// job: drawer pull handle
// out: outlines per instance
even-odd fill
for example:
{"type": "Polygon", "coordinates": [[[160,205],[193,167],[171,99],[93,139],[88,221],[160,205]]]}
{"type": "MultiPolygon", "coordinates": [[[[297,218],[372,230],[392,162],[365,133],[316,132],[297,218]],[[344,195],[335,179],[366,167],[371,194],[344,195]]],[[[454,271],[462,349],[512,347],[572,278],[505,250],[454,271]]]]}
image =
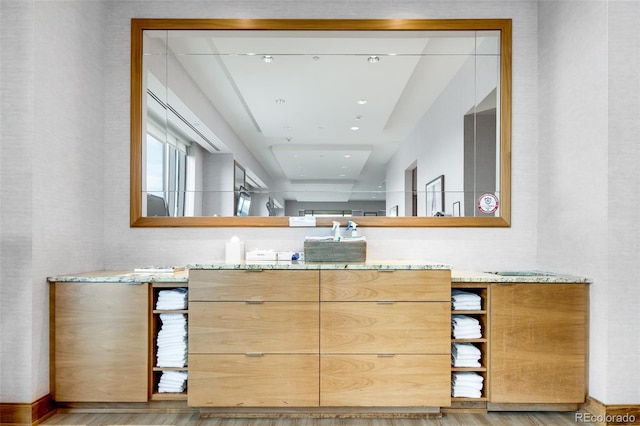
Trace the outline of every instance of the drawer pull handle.
{"type": "Polygon", "coordinates": [[[395,303],[395,301],[377,301],[377,304],[386,305],[390,305],[395,303]]]}
{"type": "Polygon", "coordinates": [[[245,356],[248,357],[262,357],[263,355],[263,353],[259,353],[255,352],[257,353],[245,353],[245,356]]]}
{"type": "Polygon", "coordinates": [[[395,271],[394,269],[378,269],[378,272],[381,273],[391,273],[395,271]]]}
{"type": "Polygon", "coordinates": [[[261,272],[264,270],[260,268],[256,269],[251,268],[249,269],[245,269],[246,272],[261,272]]]}
{"type": "Polygon", "coordinates": [[[249,304],[261,304],[265,303],[263,301],[253,300],[248,300],[244,303],[249,304]]]}
{"type": "Polygon", "coordinates": [[[393,353],[380,353],[376,355],[379,357],[393,357],[396,355],[393,353]]]}

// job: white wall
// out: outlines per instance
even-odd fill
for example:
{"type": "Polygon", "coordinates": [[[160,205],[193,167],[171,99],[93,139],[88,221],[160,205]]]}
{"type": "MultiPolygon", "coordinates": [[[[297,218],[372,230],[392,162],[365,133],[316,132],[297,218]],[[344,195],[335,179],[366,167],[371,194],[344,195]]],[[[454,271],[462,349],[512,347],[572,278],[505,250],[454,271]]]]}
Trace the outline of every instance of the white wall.
{"type": "Polygon", "coordinates": [[[0,350],[0,402],[30,402],[49,392],[48,321],[48,285],[45,279],[48,275],[104,268],[104,149],[105,89],[104,27],[100,24],[105,13],[104,3],[96,2],[67,2],[64,8],[56,2],[38,2],[22,0],[3,0],[0,4],[0,78],[1,91],[0,128],[1,142],[0,297],[0,327],[2,339],[0,350]]]}
{"type": "MultiPolygon", "coordinates": [[[[526,164],[526,174],[513,173],[513,199],[514,223],[510,229],[362,229],[361,233],[369,237],[369,257],[378,259],[392,256],[406,259],[423,258],[449,262],[458,268],[535,268],[536,211],[530,207],[536,202],[537,174],[529,165],[536,152],[536,2],[443,2],[425,1],[368,2],[310,1],[296,2],[260,1],[225,2],[221,1],[172,3],[163,1],[109,2],[111,12],[107,24],[108,34],[116,40],[108,47],[109,75],[106,137],[108,141],[128,140],[129,128],[127,107],[129,74],[128,66],[130,21],[132,17],[174,17],[335,18],[389,18],[504,17],[514,19],[514,73],[519,76],[514,81],[513,131],[514,135],[514,166],[526,164]]],[[[105,164],[113,172],[105,177],[109,209],[105,213],[106,266],[110,268],[120,268],[152,263],[184,263],[224,259],[224,242],[235,233],[245,241],[247,249],[262,248],[274,245],[291,248],[300,246],[306,230],[292,229],[263,229],[258,233],[251,229],[130,229],[128,223],[128,193],[121,188],[128,188],[129,165],[117,159],[128,155],[128,145],[113,143],[105,164]]],[[[327,230],[316,230],[310,232],[323,233],[327,230]]]]}
{"type": "MultiPolygon", "coordinates": [[[[625,299],[626,291],[634,292],[626,272],[639,252],[613,246],[613,237],[638,241],[637,227],[629,218],[637,209],[622,209],[623,220],[612,220],[619,210],[604,213],[585,198],[594,193],[627,207],[637,201],[637,186],[620,189],[617,183],[629,178],[630,163],[638,163],[636,149],[618,121],[602,122],[600,111],[603,100],[601,58],[569,53],[564,28],[582,32],[578,19],[588,12],[595,32],[588,40],[606,54],[598,39],[607,33],[596,1],[572,6],[569,13],[557,17],[540,2],[542,19],[540,56],[546,59],[539,69],[548,87],[540,83],[540,110],[554,107],[562,121],[541,113],[546,122],[538,144],[538,1],[445,1],[415,0],[341,2],[337,0],[285,0],[137,1],[65,1],[3,0],[1,4],[0,74],[3,94],[0,112],[1,157],[1,298],[0,399],[4,402],[31,402],[49,392],[47,296],[46,276],[103,268],[120,268],[151,264],[177,264],[224,259],[224,241],[237,234],[248,248],[300,249],[305,233],[324,233],[328,230],[266,228],[198,229],[139,229],[129,227],[129,79],[130,17],[303,18],[513,18],[513,80],[512,227],[504,229],[363,228],[359,232],[369,238],[369,258],[431,259],[451,263],[456,269],[545,268],[595,277],[592,289],[592,350],[590,391],[608,404],[627,402],[622,393],[638,401],[637,394],[627,392],[637,382],[638,366],[621,363],[626,355],[636,353],[625,332],[637,339],[637,325],[628,326],[627,310],[637,312],[638,299],[625,299]],[[596,76],[584,77],[583,91],[574,91],[580,103],[571,102],[564,85],[572,83],[561,69],[571,66],[570,60],[582,60],[596,76]],[[597,101],[588,118],[571,114],[571,107],[588,101],[597,101]],[[15,317],[25,318],[16,328],[6,326],[15,317]],[[623,353],[615,354],[616,344],[626,341],[623,353]],[[617,154],[618,144],[635,155],[617,154]],[[559,39],[561,46],[554,49],[550,41],[559,39]],[[58,60],[44,63],[49,54],[58,60]],[[602,142],[615,137],[616,144],[602,142]],[[630,226],[631,237],[623,233],[630,226]]],[[[625,107],[617,101],[609,103],[610,111],[625,107]]]]}
{"type": "Polygon", "coordinates": [[[640,399],[640,370],[637,366],[637,355],[640,351],[640,324],[637,318],[640,290],[636,278],[640,272],[640,226],[638,222],[640,180],[637,170],[639,162],[640,118],[640,34],[637,24],[640,20],[640,2],[567,1],[563,2],[539,2],[539,27],[540,141],[539,152],[540,190],[538,259],[543,268],[587,275],[595,279],[591,289],[590,330],[590,395],[607,403],[638,403],[640,399]]]}

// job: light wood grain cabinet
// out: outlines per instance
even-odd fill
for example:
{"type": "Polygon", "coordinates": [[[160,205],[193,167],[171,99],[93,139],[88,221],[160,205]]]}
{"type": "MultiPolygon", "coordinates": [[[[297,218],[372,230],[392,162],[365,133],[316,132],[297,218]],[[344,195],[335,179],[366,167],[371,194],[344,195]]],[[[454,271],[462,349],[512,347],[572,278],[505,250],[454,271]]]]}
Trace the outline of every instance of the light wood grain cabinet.
{"type": "Polygon", "coordinates": [[[490,400],[496,403],[581,403],[585,401],[586,387],[588,284],[527,284],[493,284],[491,290],[490,307],[491,317],[490,400]]]}
{"type": "Polygon", "coordinates": [[[51,288],[51,337],[52,393],[55,401],[94,402],[143,402],[148,400],[149,347],[149,284],[99,283],[80,283],[52,283],[51,288]]]}
{"type": "Polygon", "coordinates": [[[321,270],[266,270],[260,271],[228,270],[190,271],[189,292],[189,381],[188,402],[189,406],[208,407],[436,407],[450,405],[450,271],[401,270],[381,272],[373,270],[321,270]]]}
{"type": "Polygon", "coordinates": [[[317,407],[319,403],[319,344],[318,271],[230,270],[190,271],[189,334],[189,380],[188,405],[202,407],[228,407],[233,406],[256,407],[317,407]]]}
{"type": "Polygon", "coordinates": [[[349,271],[320,270],[320,405],[325,406],[450,406],[450,271],[422,271],[402,270],[388,271],[370,270],[362,271],[354,270],[349,271]]]}

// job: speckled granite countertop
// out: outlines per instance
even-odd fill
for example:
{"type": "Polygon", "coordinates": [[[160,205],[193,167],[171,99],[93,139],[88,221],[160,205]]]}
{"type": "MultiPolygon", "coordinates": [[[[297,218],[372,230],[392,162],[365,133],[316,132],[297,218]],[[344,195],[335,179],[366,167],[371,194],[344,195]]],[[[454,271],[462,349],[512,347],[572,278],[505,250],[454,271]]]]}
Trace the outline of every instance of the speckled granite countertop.
{"type": "Polygon", "coordinates": [[[204,270],[255,269],[271,269],[276,270],[283,269],[314,270],[329,269],[334,270],[338,269],[351,270],[450,270],[451,266],[447,264],[435,262],[415,261],[388,261],[382,260],[378,261],[355,262],[351,263],[311,262],[279,261],[270,262],[264,261],[249,262],[238,264],[212,263],[204,263],[187,265],[188,269],[204,270]]]}
{"type": "Polygon", "coordinates": [[[452,270],[452,283],[463,283],[467,282],[488,283],[591,283],[590,279],[583,277],[574,276],[541,271],[508,271],[492,273],[493,272],[486,272],[466,271],[452,270]]]}
{"type": "Polygon", "coordinates": [[[188,283],[188,270],[183,270],[171,273],[134,272],[130,270],[128,271],[96,271],[83,273],[54,276],[48,278],[48,282],[85,282],[108,283],[123,283],[136,284],[152,282],[183,283],[188,283]]]}
{"type": "MultiPolygon", "coordinates": [[[[149,282],[166,283],[188,283],[188,269],[211,270],[257,270],[261,269],[282,270],[321,270],[325,269],[364,270],[447,270],[451,269],[450,265],[436,262],[402,261],[369,261],[364,263],[332,263],[278,262],[254,262],[237,264],[215,263],[188,264],[186,269],[172,273],[121,271],[100,271],[54,276],[48,278],[48,282],[69,282],[123,283],[136,284],[149,282]]],[[[517,271],[503,275],[485,272],[452,270],[452,283],[459,283],[591,283],[590,278],[536,271],[517,271]]]]}

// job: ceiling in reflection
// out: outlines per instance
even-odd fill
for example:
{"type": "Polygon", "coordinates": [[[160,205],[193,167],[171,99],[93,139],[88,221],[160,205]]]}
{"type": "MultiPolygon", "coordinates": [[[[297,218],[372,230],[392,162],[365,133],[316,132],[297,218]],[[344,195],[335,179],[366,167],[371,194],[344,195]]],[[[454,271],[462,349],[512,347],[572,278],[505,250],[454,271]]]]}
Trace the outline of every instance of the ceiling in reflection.
{"type": "MultiPolygon", "coordinates": [[[[478,38],[475,32],[406,32],[245,31],[158,31],[147,34],[163,40],[170,33],[168,44],[178,61],[267,172],[286,198],[304,201],[310,196],[319,201],[310,191],[327,195],[323,201],[342,201],[372,198],[371,193],[378,193],[384,198],[385,168],[398,146],[407,137],[473,51],[498,52],[498,37],[488,39],[478,38]]],[[[219,148],[225,152],[224,142],[217,141],[219,148]]]]}

